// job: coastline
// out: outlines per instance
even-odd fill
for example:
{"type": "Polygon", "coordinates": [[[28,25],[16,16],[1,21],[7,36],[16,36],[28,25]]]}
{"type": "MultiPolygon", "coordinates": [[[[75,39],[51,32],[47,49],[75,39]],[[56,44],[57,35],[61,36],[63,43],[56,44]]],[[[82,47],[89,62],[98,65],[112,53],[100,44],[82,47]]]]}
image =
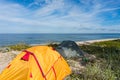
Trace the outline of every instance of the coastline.
{"type": "MultiPolygon", "coordinates": [[[[110,38],[106,39],[102,39],[92,40],[80,41],[75,41],[77,45],[88,45],[93,43],[98,42],[110,41],[120,39],[120,38],[110,38]]],[[[49,43],[37,44],[30,44],[30,46],[37,46],[41,45],[45,46],[43,45],[55,44],[59,44],[61,42],[51,42],[53,43],[49,43]]]]}
{"type": "Polygon", "coordinates": [[[32,46],[37,45],[42,45],[58,43],[64,40],[70,40],[78,42],[88,41],[92,40],[103,39],[118,38],[120,38],[120,33],[78,33],[74,34],[76,33],[64,34],[42,34],[38,33],[40,34],[0,34],[1,37],[0,38],[1,42],[0,40],[0,47],[11,45],[9,46],[14,45],[21,43],[24,43],[30,45],[34,45],[32,46]]]}
{"type": "Polygon", "coordinates": [[[98,42],[110,41],[120,39],[120,38],[111,38],[109,39],[102,39],[94,40],[82,41],[77,41],[76,44],[79,45],[88,45],[93,43],[98,42]]]}

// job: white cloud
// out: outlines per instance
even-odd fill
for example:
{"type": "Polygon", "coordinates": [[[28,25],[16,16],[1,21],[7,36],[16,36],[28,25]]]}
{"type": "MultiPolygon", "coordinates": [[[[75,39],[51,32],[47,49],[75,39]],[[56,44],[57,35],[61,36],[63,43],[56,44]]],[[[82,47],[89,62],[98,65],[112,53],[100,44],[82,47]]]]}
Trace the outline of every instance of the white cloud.
{"type": "MultiPolygon", "coordinates": [[[[86,3],[84,0],[82,0],[82,3],[86,5],[85,7],[87,7],[88,4],[90,6],[88,6],[90,10],[87,11],[86,9],[84,12],[84,6],[72,4],[68,4],[63,0],[45,0],[46,1],[46,5],[42,6],[40,9],[33,11],[30,10],[18,4],[6,3],[0,3],[0,6],[3,6],[1,7],[0,8],[0,20],[1,22],[3,21],[4,23],[0,23],[2,26],[8,27],[8,25],[2,25],[3,24],[7,24],[9,21],[9,26],[18,26],[20,28],[27,29],[22,31],[22,29],[20,29],[23,33],[24,31],[37,32],[46,32],[47,30],[47,34],[49,32],[60,32],[58,33],[67,32],[75,32],[77,33],[82,32],[86,33],[87,32],[108,32],[118,32],[117,28],[115,28],[113,27],[117,25],[112,25],[108,27],[109,26],[104,26],[101,24],[105,21],[104,18],[97,16],[103,12],[105,12],[112,11],[120,9],[120,7],[112,7],[114,8],[105,7],[104,5],[109,3],[106,3],[103,5],[95,0],[93,0],[93,4],[91,5],[89,1],[92,1],[90,0],[86,3]],[[60,11],[58,13],[52,14],[56,11],[60,11]],[[111,30],[114,29],[113,31],[111,30]]],[[[32,6],[33,4],[37,4],[37,5],[41,2],[39,1],[44,1],[42,0],[34,0],[36,1],[32,3],[28,6],[32,6]]],[[[119,24],[116,26],[119,27],[119,24]]],[[[117,16],[116,14],[115,16],[117,16]]],[[[18,32],[20,32],[19,30],[18,32]]]]}

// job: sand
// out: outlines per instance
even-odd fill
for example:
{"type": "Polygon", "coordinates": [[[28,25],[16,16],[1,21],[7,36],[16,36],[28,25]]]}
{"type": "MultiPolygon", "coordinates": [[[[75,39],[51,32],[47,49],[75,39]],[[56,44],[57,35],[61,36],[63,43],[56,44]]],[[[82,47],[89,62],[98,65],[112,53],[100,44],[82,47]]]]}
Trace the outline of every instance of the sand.
{"type": "Polygon", "coordinates": [[[112,38],[110,39],[105,39],[93,40],[83,41],[81,41],[75,42],[79,45],[88,45],[92,43],[99,42],[110,41],[120,39],[120,38],[112,38]]]}
{"type": "Polygon", "coordinates": [[[12,51],[8,52],[4,52],[6,53],[0,52],[0,74],[5,67],[6,69],[6,66],[10,63],[11,59],[12,61],[14,57],[22,51],[12,51]]]}

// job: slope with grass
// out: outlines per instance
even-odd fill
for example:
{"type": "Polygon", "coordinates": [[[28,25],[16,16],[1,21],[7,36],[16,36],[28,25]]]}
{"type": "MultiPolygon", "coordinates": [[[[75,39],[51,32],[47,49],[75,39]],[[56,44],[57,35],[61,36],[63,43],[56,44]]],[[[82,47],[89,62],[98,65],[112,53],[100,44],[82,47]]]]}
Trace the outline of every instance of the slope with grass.
{"type": "Polygon", "coordinates": [[[70,75],[71,80],[119,80],[120,78],[120,40],[111,40],[113,41],[109,41],[99,42],[93,43],[89,45],[84,45],[80,46],[81,49],[86,52],[90,54],[92,54],[96,56],[97,57],[95,61],[93,62],[88,62],[86,66],[86,69],[80,74],[74,74],[74,73],[70,75]]]}

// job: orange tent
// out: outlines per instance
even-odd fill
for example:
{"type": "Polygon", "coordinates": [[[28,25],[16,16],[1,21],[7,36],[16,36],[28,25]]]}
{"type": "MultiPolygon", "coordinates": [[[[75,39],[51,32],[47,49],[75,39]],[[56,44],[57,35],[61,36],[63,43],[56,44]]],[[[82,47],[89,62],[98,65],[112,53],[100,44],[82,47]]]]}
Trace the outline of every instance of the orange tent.
{"type": "Polygon", "coordinates": [[[45,46],[35,46],[37,47],[33,47],[28,49],[24,51],[20,54],[7,66],[0,75],[0,80],[63,80],[65,77],[66,76],[70,74],[71,72],[70,68],[66,62],[60,54],[55,50],[51,47],[45,46]]]}

